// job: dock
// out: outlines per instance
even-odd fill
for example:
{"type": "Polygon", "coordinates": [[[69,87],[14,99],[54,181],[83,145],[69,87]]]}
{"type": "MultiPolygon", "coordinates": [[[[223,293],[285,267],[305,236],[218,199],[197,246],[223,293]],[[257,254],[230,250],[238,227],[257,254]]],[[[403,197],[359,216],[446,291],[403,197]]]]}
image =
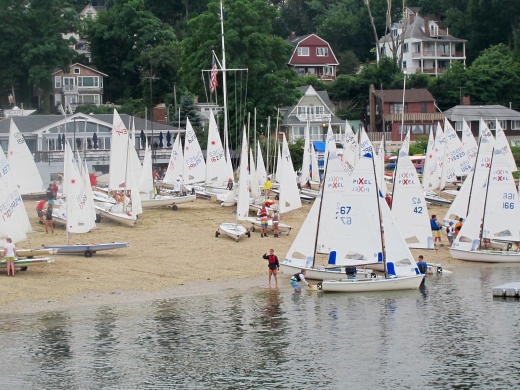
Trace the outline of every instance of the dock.
{"type": "Polygon", "coordinates": [[[520,296],[520,282],[513,282],[509,283],[503,284],[493,288],[493,296],[498,297],[514,297],[519,298],[520,296]]]}

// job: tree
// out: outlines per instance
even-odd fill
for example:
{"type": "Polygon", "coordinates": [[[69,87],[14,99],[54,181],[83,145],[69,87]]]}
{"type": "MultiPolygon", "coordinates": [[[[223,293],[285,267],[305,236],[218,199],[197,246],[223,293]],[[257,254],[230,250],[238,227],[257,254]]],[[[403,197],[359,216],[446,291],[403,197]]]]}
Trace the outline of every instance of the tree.
{"type": "Polygon", "coordinates": [[[305,86],[310,85],[317,91],[323,91],[327,90],[327,84],[317,77],[318,76],[312,75],[308,75],[306,76],[298,77],[295,84],[299,86],[305,86]]]}
{"type": "Polygon", "coordinates": [[[346,52],[341,52],[338,56],[338,60],[339,64],[337,70],[337,74],[355,74],[359,71],[360,67],[360,63],[354,52],[350,50],[344,51],[346,52]]]}
{"type": "MultiPolygon", "coordinates": [[[[262,0],[236,0],[225,4],[225,39],[227,68],[248,68],[248,73],[231,73],[227,76],[228,84],[228,106],[230,122],[229,129],[232,138],[239,134],[249,112],[256,106],[259,119],[275,115],[277,107],[293,105],[301,94],[295,87],[296,74],[286,66],[287,61],[293,51],[294,47],[280,38],[272,35],[272,23],[278,14],[277,8],[262,0]]],[[[219,2],[210,2],[207,11],[190,20],[188,24],[188,36],[182,41],[183,57],[183,81],[190,90],[200,96],[205,96],[204,86],[201,81],[201,70],[211,68],[212,49],[216,54],[221,54],[220,7],[219,2]]],[[[219,90],[218,95],[222,97],[222,73],[219,72],[219,90]]]]}
{"type": "Polygon", "coordinates": [[[113,7],[106,12],[100,12],[97,19],[91,23],[88,29],[91,48],[92,58],[100,70],[109,75],[109,82],[105,87],[108,98],[113,101],[123,98],[137,98],[143,96],[146,91],[143,87],[141,76],[150,76],[150,67],[152,68],[151,73],[156,75],[163,74],[164,76],[154,84],[154,89],[161,93],[171,88],[171,78],[175,79],[177,70],[180,63],[178,59],[179,51],[176,38],[172,28],[165,25],[145,7],[144,0],[115,0],[113,7]]]}
{"type": "Polygon", "coordinates": [[[414,155],[427,153],[426,152],[428,144],[428,136],[419,136],[417,137],[416,137],[415,141],[411,142],[409,148],[409,155],[413,156],[414,155]]]}
{"type": "Polygon", "coordinates": [[[303,160],[304,146],[304,140],[305,139],[301,138],[296,140],[296,142],[288,144],[292,162],[295,169],[298,170],[302,167],[303,160]]]}
{"type": "Polygon", "coordinates": [[[180,123],[181,127],[186,127],[187,122],[187,118],[188,118],[197,136],[200,145],[202,149],[205,149],[207,145],[207,134],[204,133],[204,129],[202,127],[201,119],[195,105],[195,102],[191,94],[188,93],[181,96],[179,108],[180,108],[180,121],[179,120],[179,112],[175,113],[171,122],[171,126],[178,126],[180,123]]]}

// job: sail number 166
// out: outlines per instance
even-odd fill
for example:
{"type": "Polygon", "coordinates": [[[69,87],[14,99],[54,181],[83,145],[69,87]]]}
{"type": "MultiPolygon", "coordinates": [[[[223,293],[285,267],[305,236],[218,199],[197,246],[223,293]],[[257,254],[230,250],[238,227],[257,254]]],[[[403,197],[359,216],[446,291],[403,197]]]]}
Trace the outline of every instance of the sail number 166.
{"type": "MultiPolygon", "coordinates": [[[[514,200],[516,196],[515,195],[517,194],[513,193],[503,193],[503,199],[506,200],[514,200]]],[[[505,201],[507,202],[503,202],[503,208],[506,209],[514,209],[514,202],[509,202],[505,201]]]]}
{"type": "Polygon", "coordinates": [[[351,208],[351,206],[341,206],[339,209],[340,218],[343,224],[346,225],[351,225],[352,221],[351,217],[346,215],[350,214],[351,208]]]}

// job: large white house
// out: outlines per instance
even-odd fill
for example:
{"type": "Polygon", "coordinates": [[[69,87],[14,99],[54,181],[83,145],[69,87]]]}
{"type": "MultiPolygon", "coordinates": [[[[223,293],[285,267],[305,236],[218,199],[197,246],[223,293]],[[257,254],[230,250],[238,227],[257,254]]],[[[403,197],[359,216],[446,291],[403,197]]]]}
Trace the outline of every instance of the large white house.
{"type": "Polygon", "coordinates": [[[402,55],[402,69],[408,73],[423,73],[437,75],[448,69],[453,61],[461,61],[465,63],[466,58],[465,47],[466,40],[451,36],[447,28],[443,29],[434,16],[419,16],[419,7],[410,7],[405,10],[404,20],[393,24],[390,33],[380,39],[377,48],[381,56],[393,57],[394,55],[398,58],[402,55]]]}

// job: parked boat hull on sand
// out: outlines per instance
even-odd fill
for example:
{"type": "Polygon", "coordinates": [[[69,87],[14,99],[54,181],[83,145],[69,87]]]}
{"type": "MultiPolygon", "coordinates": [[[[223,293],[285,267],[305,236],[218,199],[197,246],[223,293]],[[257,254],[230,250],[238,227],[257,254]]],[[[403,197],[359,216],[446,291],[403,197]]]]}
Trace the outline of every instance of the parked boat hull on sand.
{"type": "MultiPolygon", "coordinates": [[[[19,259],[15,260],[14,264],[15,268],[26,268],[29,266],[44,266],[46,265],[54,262],[54,259],[50,257],[39,257],[37,258],[27,258],[19,259]]],[[[6,263],[5,259],[1,259],[0,262],[0,268],[6,268],[6,263]]]]}
{"type": "Polygon", "coordinates": [[[124,242],[113,242],[115,243],[91,244],[85,244],[63,245],[44,245],[44,249],[52,249],[57,250],[57,254],[82,254],[86,257],[91,257],[93,253],[95,253],[99,251],[112,250],[128,247],[130,243],[124,242]]]}

